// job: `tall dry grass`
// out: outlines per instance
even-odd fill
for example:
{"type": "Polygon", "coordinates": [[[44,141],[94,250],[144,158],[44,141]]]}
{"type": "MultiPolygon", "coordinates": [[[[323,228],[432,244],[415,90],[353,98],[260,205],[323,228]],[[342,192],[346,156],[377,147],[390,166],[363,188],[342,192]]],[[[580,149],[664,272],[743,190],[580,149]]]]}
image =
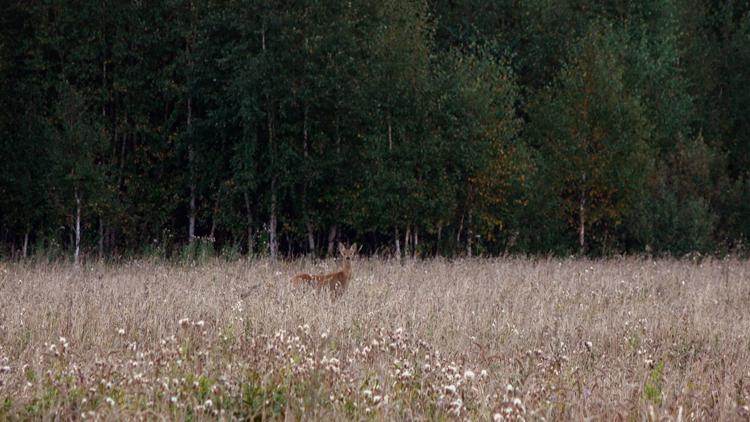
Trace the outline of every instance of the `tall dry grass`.
{"type": "Polygon", "coordinates": [[[748,420],[750,399],[750,263],[734,259],[697,262],[630,258],[604,260],[514,259],[398,262],[366,259],[355,262],[353,279],[343,297],[333,303],[328,295],[292,290],[288,280],[296,272],[327,272],[336,268],[334,261],[271,264],[267,261],[211,262],[194,267],[140,260],[118,265],[94,264],[75,269],[66,264],[7,263],[0,270],[0,419],[56,418],[335,419],[415,419],[524,420],[597,419],[748,420]]]}

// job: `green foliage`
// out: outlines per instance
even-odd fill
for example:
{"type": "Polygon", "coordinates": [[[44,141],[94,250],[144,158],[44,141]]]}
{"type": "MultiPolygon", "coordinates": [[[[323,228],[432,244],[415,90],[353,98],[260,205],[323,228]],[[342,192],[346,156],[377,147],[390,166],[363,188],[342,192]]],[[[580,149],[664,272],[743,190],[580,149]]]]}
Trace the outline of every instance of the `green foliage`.
{"type": "Polygon", "coordinates": [[[240,245],[235,243],[236,244],[225,245],[221,250],[221,256],[228,261],[235,261],[241,258],[241,250],[240,245]]]}
{"type": "Polygon", "coordinates": [[[653,197],[649,203],[643,205],[643,209],[648,212],[648,229],[649,237],[641,243],[651,246],[652,250],[663,252],[667,251],[679,255],[693,251],[702,252],[710,252],[713,245],[712,237],[715,219],[711,214],[707,204],[699,198],[682,201],[678,200],[675,194],[664,188],[653,197]]]}
{"type": "Polygon", "coordinates": [[[692,1],[576,2],[381,1],[363,0],[289,5],[255,1],[225,3],[211,0],[111,4],[14,2],[0,12],[0,223],[2,249],[17,257],[23,246],[37,254],[59,244],[63,252],[72,246],[75,193],[81,197],[84,253],[169,255],[173,249],[182,261],[202,260],[220,250],[232,260],[241,252],[269,252],[273,220],[283,252],[321,254],[338,240],[364,243],[369,251],[393,249],[396,239],[423,254],[488,253],[609,253],[647,249],[673,254],[734,248],[748,240],[749,127],[750,8],[743,2],[705,3],[692,1]],[[195,221],[195,236],[213,237],[215,244],[189,242],[188,221],[195,221]]]}
{"type": "Polygon", "coordinates": [[[179,254],[179,261],[183,264],[197,264],[202,263],[215,256],[214,239],[198,237],[182,247],[179,254]]]}
{"type": "Polygon", "coordinates": [[[166,251],[163,245],[161,245],[154,243],[149,243],[143,248],[142,255],[147,258],[166,259],[167,255],[166,251]]]}
{"type": "Polygon", "coordinates": [[[2,404],[0,406],[0,417],[7,418],[9,417],[9,414],[13,406],[13,401],[10,397],[6,397],[2,400],[2,404]]]}
{"type": "Polygon", "coordinates": [[[664,365],[664,361],[659,361],[651,370],[647,381],[644,387],[644,398],[648,401],[652,402],[653,404],[660,405],[662,401],[662,384],[664,365]]]}
{"type": "Polygon", "coordinates": [[[627,229],[638,241],[640,245],[648,245],[653,251],[661,253],[667,252],[680,255],[693,251],[705,253],[715,248],[714,235],[719,219],[711,210],[711,203],[720,200],[721,193],[713,191],[705,187],[724,185],[722,169],[724,162],[723,156],[713,151],[700,137],[692,141],[681,142],[672,150],[666,160],[654,174],[650,185],[628,217],[627,229]]]}
{"type": "Polygon", "coordinates": [[[556,84],[543,91],[530,108],[530,138],[538,150],[538,182],[545,186],[557,211],[555,218],[568,223],[571,232],[584,232],[583,237],[579,239],[579,247],[583,250],[589,246],[584,234],[591,229],[593,240],[600,242],[621,223],[623,212],[636,196],[647,175],[643,170],[648,168],[648,127],[639,98],[630,91],[624,80],[624,64],[618,53],[625,46],[621,34],[609,25],[596,22],[575,47],[557,79],[556,84]]]}
{"type": "Polygon", "coordinates": [[[242,419],[259,420],[263,420],[264,416],[275,419],[280,418],[284,418],[286,410],[286,398],[284,390],[281,385],[274,387],[265,388],[259,384],[251,383],[242,384],[241,401],[241,405],[235,415],[242,419]]]}

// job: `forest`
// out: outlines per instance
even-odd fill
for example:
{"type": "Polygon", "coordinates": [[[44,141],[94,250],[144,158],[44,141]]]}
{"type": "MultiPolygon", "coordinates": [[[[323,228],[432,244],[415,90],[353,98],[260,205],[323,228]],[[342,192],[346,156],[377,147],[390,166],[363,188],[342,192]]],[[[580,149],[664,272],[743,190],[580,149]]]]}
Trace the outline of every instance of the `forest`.
{"type": "Polygon", "coordinates": [[[750,1],[652,0],[437,0],[261,1],[256,0],[52,1],[5,0],[0,9],[0,255],[6,259],[30,256],[115,258],[137,256],[191,259],[207,255],[237,256],[259,254],[274,258],[332,255],[338,242],[363,244],[362,253],[401,256],[489,256],[505,254],[606,256],[618,254],[746,253],[750,221],[750,1]]]}

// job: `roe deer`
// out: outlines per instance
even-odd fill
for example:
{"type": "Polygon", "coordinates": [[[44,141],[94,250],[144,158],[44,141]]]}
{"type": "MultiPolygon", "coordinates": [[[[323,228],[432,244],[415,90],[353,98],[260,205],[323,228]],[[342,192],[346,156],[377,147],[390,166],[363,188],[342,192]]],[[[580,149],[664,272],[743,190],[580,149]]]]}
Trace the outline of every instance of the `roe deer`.
{"type": "Polygon", "coordinates": [[[336,296],[340,296],[345,290],[352,275],[351,262],[357,252],[356,243],[352,244],[348,250],[343,244],[339,243],[338,248],[340,253],[344,260],[340,269],[335,272],[327,274],[314,275],[306,273],[301,273],[296,275],[291,279],[291,283],[295,286],[306,285],[310,285],[319,290],[327,288],[336,296]]]}

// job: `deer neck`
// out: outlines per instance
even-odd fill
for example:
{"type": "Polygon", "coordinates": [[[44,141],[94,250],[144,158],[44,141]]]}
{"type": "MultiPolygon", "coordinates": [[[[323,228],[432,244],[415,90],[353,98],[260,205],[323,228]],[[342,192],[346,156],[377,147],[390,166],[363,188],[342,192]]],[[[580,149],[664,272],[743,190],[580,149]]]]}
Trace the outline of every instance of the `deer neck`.
{"type": "Polygon", "coordinates": [[[346,279],[350,279],[352,270],[351,267],[351,261],[349,260],[344,260],[340,271],[343,273],[346,279]]]}

